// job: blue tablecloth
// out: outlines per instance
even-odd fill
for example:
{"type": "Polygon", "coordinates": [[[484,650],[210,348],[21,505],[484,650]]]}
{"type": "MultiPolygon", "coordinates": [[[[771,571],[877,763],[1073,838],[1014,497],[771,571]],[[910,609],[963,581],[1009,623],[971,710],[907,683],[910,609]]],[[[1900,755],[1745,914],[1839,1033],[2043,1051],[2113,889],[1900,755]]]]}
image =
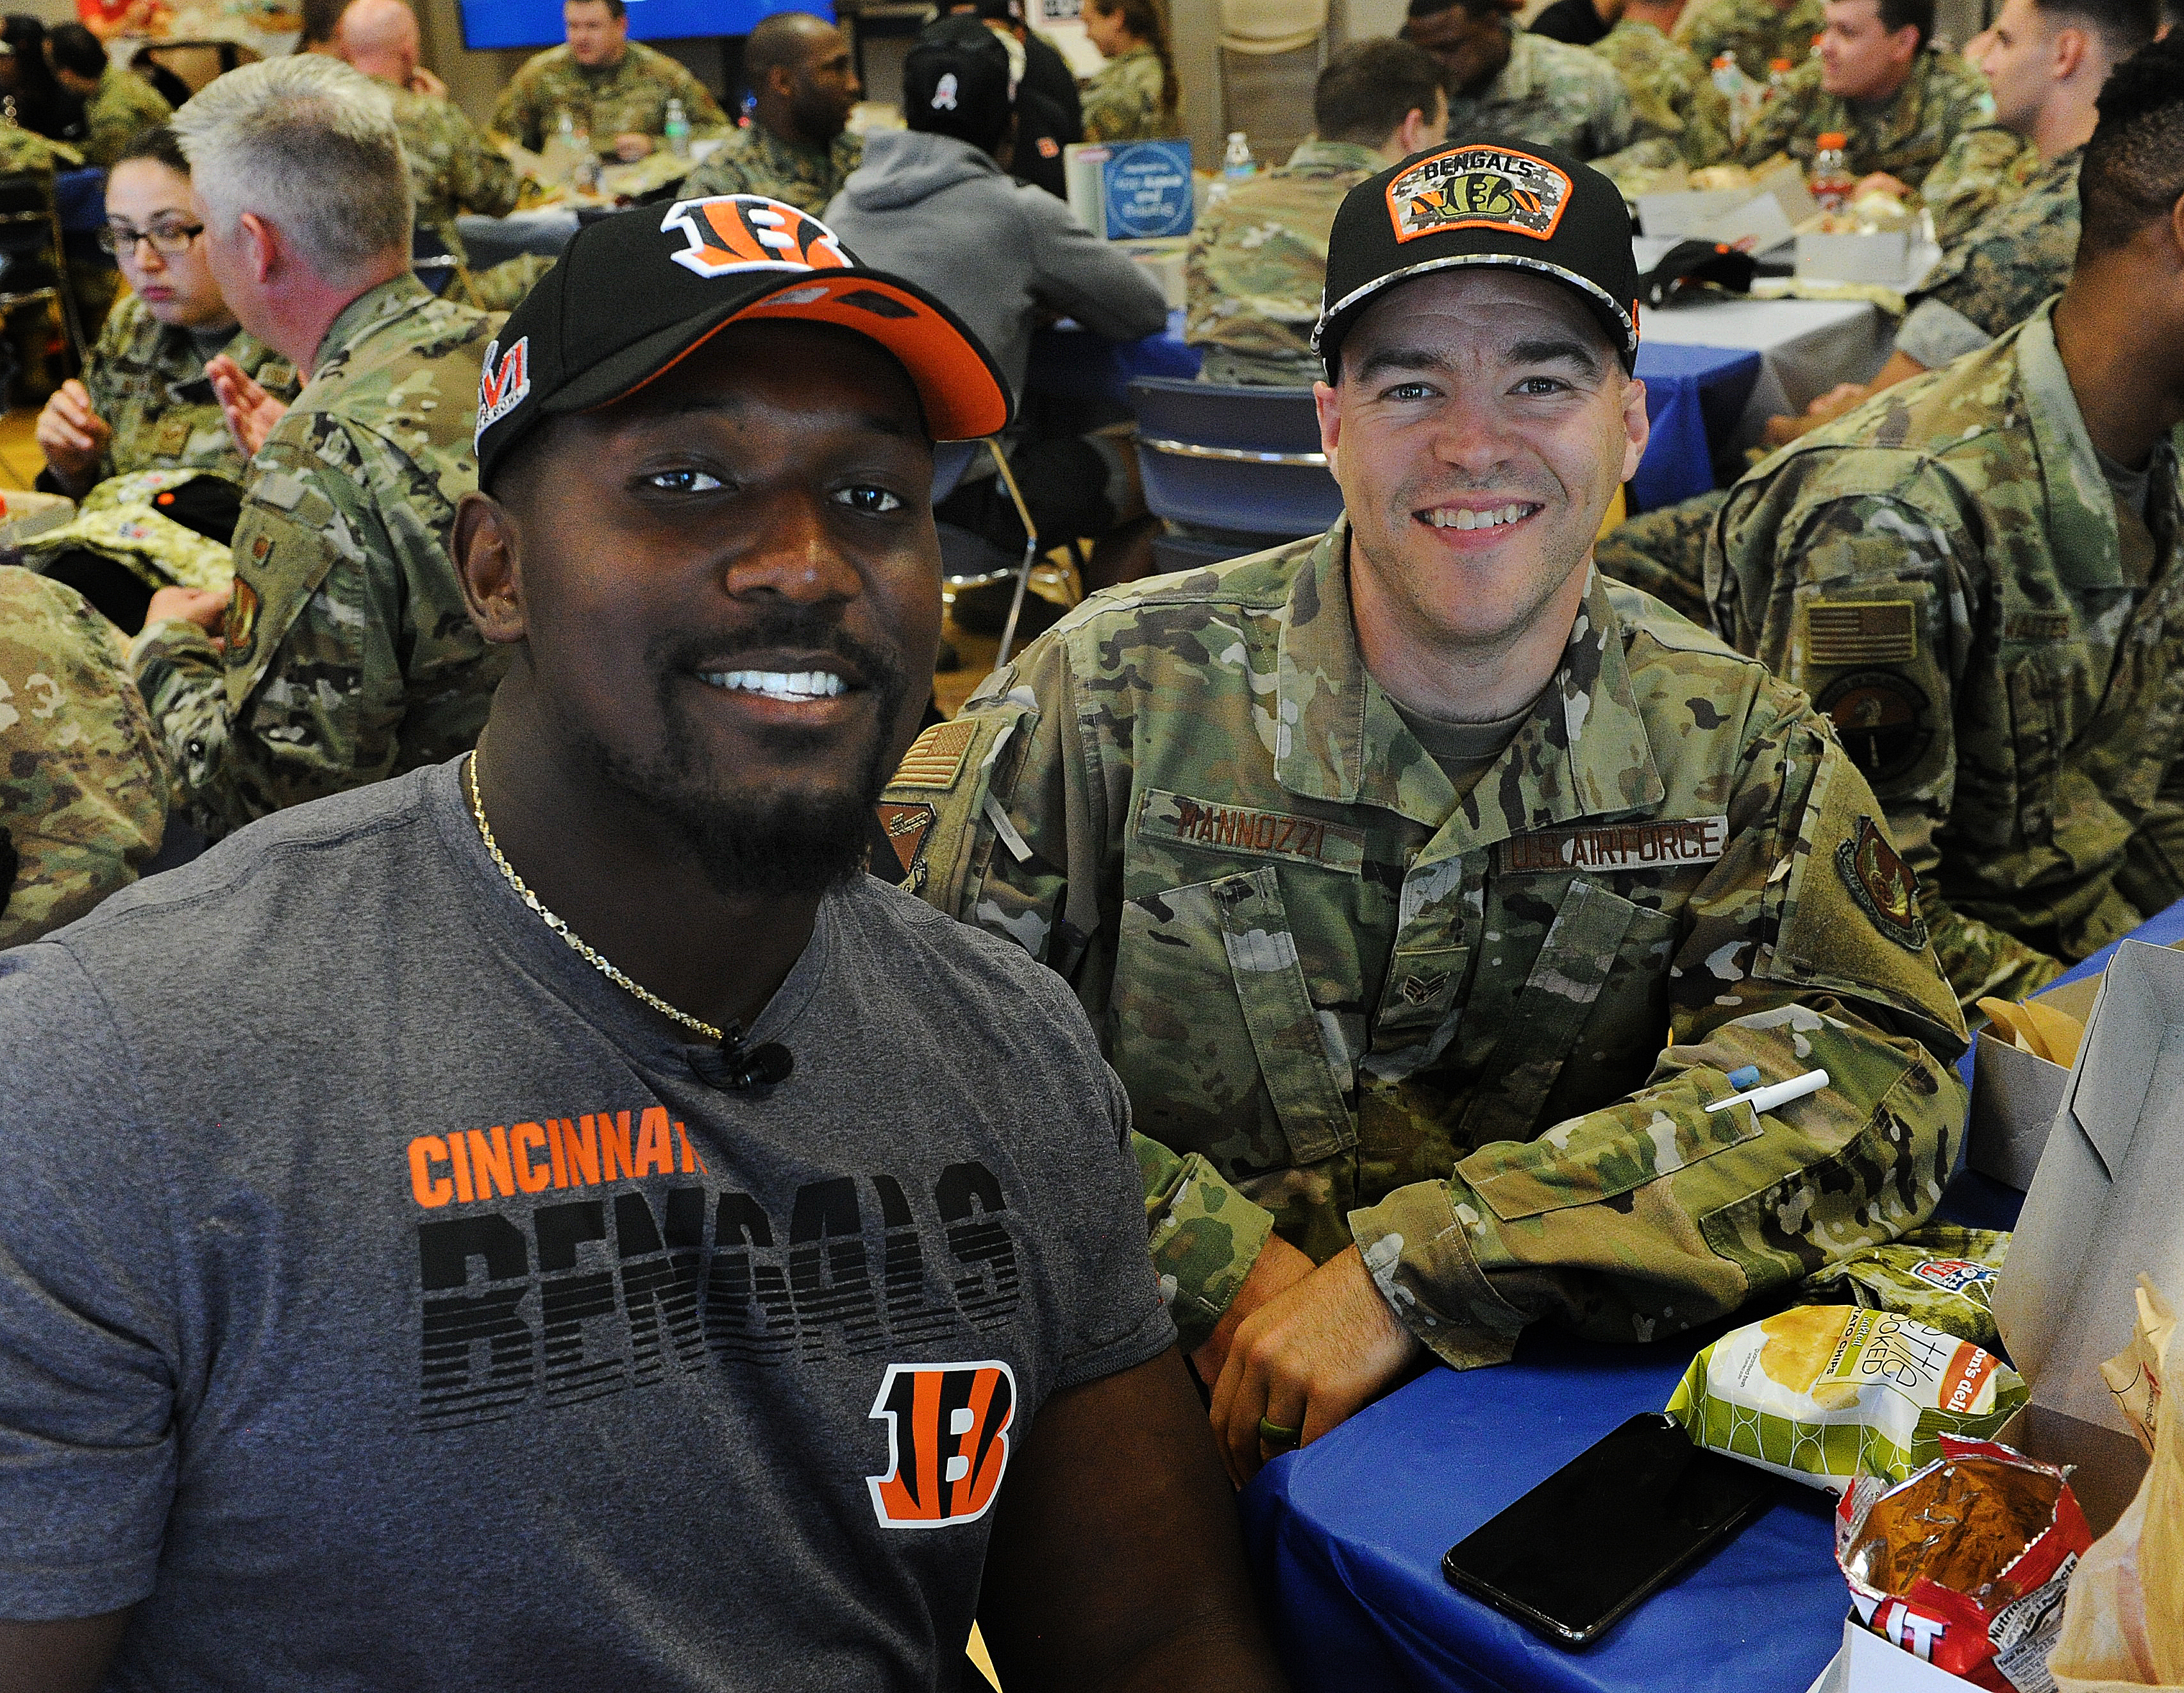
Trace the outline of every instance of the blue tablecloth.
{"type": "MultiPolygon", "coordinates": [[[[1636,374],[1646,381],[1652,437],[1630,489],[1634,512],[1691,498],[1714,487],[1714,443],[1728,442],[1762,369],[1761,354],[1747,349],[1641,342],[1636,374]]],[[[1034,337],[1026,383],[1029,392],[1066,401],[1098,401],[1126,407],[1128,384],[1138,376],[1195,377],[1201,354],[1183,340],[1183,310],[1173,310],[1164,332],[1134,342],[1112,342],[1070,324],[1041,331],[1034,337]]]]}

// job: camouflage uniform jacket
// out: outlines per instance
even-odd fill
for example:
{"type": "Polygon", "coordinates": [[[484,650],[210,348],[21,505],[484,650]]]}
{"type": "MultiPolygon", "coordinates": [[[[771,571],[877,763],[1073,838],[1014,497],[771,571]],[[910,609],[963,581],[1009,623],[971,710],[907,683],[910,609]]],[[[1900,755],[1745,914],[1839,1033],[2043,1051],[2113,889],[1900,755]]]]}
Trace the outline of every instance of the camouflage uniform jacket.
{"type": "Polygon", "coordinates": [[[611,153],[616,136],[625,132],[663,136],[668,100],[681,99],[694,137],[725,133],[729,122],[716,101],[693,74],[673,58],[633,41],[613,65],[588,67],[576,64],[565,44],[535,55],[517,71],[496,102],[491,127],[535,151],[557,130],[559,114],[566,109],[585,124],[596,150],[611,153]]]}
{"type": "Polygon", "coordinates": [[[341,313],[324,341],[312,379],[255,457],[233,548],[236,582],[220,653],[197,626],[170,620],[148,625],[132,647],[133,666],[197,825],[214,838],[264,814],[446,759],[474,743],[504,662],[470,623],[448,547],[455,502],[476,485],[472,437],[480,367],[496,319],[432,296],[406,275],[365,292],[341,313]]]}
{"type": "Polygon", "coordinates": [[[1809,165],[1820,134],[1836,131],[1846,136],[1847,164],[1854,177],[1884,170],[1917,189],[1964,128],[1982,125],[1991,114],[1991,97],[1983,76],[1965,60],[1928,49],[1917,53],[1910,73],[1892,101],[1858,103],[1822,91],[1820,64],[1810,61],[1792,73],[1782,92],[1764,106],[1738,149],[1737,162],[1754,166],[1780,153],[1809,165]]]}
{"type": "Polygon", "coordinates": [[[1674,137],[1681,161],[1692,168],[1719,164],[1731,151],[1729,103],[1712,83],[1703,65],[1653,24],[1625,19],[1590,49],[1617,69],[1631,96],[1635,112],[1656,130],[1674,137]]]}
{"type": "Polygon", "coordinates": [[[388,91],[411,177],[416,226],[434,233],[442,251],[464,261],[468,256],[458,229],[458,216],[464,212],[498,218],[515,209],[520,186],[513,164],[487,142],[468,117],[448,99],[391,86],[388,91]]]}
{"type": "Polygon", "coordinates": [[[165,819],[166,773],[156,735],[124,660],[117,633],[75,590],[17,567],[0,568],[0,949],[20,944],[81,916],[136,877],[162,844],[165,819]]]}
{"type": "MultiPolygon", "coordinates": [[[[98,479],[151,470],[194,469],[212,471],[240,483],[245,464],[204,372],[204,362],[187,331],[160,323],[133,292],[124,292],[112,309],[86,363],[84,380],[95,413],[113,428],[112,442],[98,479]]],[[[239,329],[223,351],[277,398],[292,399],[299,385],[292,365],[239,329]]]]}
{"type": "Polygon", "coordinates": [[[1485,136],[1566,149],[1582,159],[1598,164],[1641,138],[1628,92],[1614,69],[1591,51],[1524,31],[1513,31],[1509,61],[1483,91],[1451,95],[1447,133],[1451,138],[1485,136]]]}
{"type": "Polygon", "coordinates": [[[1106,63],[1086,86],[1081,103],[1084,137],[1086,142],[1121,142],[1161,138],[1173,133],[1173,121],[1162,103],[1166,74],[1158,53],[1151,46],[1140,43],[1106,63]]]}
{"type": "Polygon", "coordinates": [[[1769,80],[1774,59],[1787,59],[1794,69],[1809,60],[1814,39],[1823,32],[1825,21],[1823,0],[1791,0],[1786,7],[1770,0],[1695,0],[1679,18],[1674,36],[1687,45],[1703,68],[1724,52],[1733,54],[1745,75],[1764,85],[1769,80]]]}
{"type": "Polygon", "coordinates": [[[1945,252],[1956,245],[2004,200],[2016,194],[2042,166],[2036,149],[2014,132],[1992,122],[1968,129],[1959,134],[1920,187],[1920,198],[1932,220],[1935,239],[1945,252]]]}
{"type": "Polygon", "coordinates": [[[1323,369],[1311,350],[1311,333],[1319,315],[1332,223],[1341,200],[1352,187],[1385,167],[1379,153],[1363,145],[1308,140],[1295,148],[1286,164],[1234,185],[1223,199],[1209,208],[1195,231],[1187,265],[1186,341],[1205,350],[1206,381],[1309,387],[1323,369]]]}
{"type": "Polygon", "coordinates": [[[2041,302],[2064,289],[2072,272],[2080,231],[2078,177],[2083,149],[2075,149],[2042,166],[2016,196],[2005,199],[1952,248],[1920,285],[1896,339],[1896,348],[1933,370],[1987,344],[1993,337],[2025,319],[2041,302]]]}
{"type": "Polygon", "coordinates": [[[1717,629],[1814,697],[1875,788],[1920,883],[1925,919],[1960,1000],[2019,999],[2184,894],[2184,814],[2174,788],[2184,723],[2184,571],[2176,555],[2180,514],[2176,441],[2156,448],[2149,531],[2170,562],[2148,582],[2126,570],[2115,505],[2056,348],[2049,307],[1983,351],[1895,387],[1791,444],[1738,483],[1709,541],[1705,570],[1717,629]]]}
{"type": "Polygon", "coordinates": [[[823,149],[787,142],[755,121],[747,127],[734,131],[722,145],[690,173],[678,195],[689,198],[726,194],[759,194],[789,203],[815,216],[821,214],[863,159],[863,138],[844,131],[823,149]]]}
{"type": "Polygon", "coordinates": [[[143,129],[164,121],[174,111],[165,98],[141,76],[119,65],[109,64],[85,105],[86,135],[81,148],[86,164],[109,168],[127,142],[143,129]]]}
{"type": "Polygon", "coordinates": [[[1708,1319],[1925,1217],[1955,1156],[1964,1094],[1942,1062],[1962,1049],[1961,1022],[1921,933],[1885,935],[1857,898],[1916,922],[1911,888],[1873,823],[1879,808],[1803,698],[1647,598],[1592,578],[1556,677],[1498,762],[1461,801],[1362,666],[1349,609],[1346,521],[1317,540],[1098,595],[987,682],[956,721],[927,732],[885,794],[882,816],[928,901],[1022,945],[1072,982],[1133,1100],[1156,1266],[1188,1347],[1204,1339],[1273,1228],[1323,1262],[1354,1240],[1396,1312],[1435,1354],[1459,1367],[1506,1360],[1524,1325],[1550,1317],[1599,1339],[1640,1340],[1708,1319]],[[1772,1080],[1825,1066],[1832,1087],[1774,1116],[1703,1111],[1746,1063],[1772,1080]]]}

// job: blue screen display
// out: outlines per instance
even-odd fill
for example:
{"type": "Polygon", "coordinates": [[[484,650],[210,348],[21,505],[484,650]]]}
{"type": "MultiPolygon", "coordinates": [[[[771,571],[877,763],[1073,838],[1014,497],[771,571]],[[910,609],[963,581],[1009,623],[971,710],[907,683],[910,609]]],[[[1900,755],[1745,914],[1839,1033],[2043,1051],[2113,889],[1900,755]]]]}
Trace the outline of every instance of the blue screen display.
{"type": "MultiPolygon", "coordinates": [[[[831,0],[799,0],[793,6],[777,0],[626,0],[631,38],[645,41],[747,34],[761,18],[783,10],[805,10],[831,19],[834,14],[831,0]]],[[[460,0],[465,45],[473,50],[551,47],[564,41],[560,0],[460,0]]]]}

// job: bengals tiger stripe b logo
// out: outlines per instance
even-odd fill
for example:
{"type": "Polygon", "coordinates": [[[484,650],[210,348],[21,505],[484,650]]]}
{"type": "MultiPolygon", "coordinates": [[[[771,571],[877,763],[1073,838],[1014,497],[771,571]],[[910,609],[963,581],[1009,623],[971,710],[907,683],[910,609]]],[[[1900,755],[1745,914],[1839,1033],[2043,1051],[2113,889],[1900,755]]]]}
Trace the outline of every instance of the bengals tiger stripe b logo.
{"type": "Polygon", "coordinates": [[[676,201],[669,207],[660,227],[663,233],[679,230],[688,245],[671,255],[675,262],[705,279],[756,270],[787,270],[848,268],[851,262],[827,225],[793,206],[758,195],[734,195],[676,201]]]}
{"type": "Polygon", "coordinates": [[[889,1423],[890,1462],[887,1474],[866,1478],[877,1517],[885,1528],[929,1528],[974,1521],[984,1514],[995,1495],[1008,1460],[1016,1391],[1012,1370],[1006,1362],[990,1361],[974,1363],[889,1365],[869,1415],[889,1423]]]}

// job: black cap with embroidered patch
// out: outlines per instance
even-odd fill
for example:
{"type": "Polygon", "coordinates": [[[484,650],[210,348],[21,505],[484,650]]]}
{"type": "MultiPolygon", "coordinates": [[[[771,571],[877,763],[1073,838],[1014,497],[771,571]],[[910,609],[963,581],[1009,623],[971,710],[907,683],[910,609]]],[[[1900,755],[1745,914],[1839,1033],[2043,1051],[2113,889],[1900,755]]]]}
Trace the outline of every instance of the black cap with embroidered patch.
{"type": "Polygon", "coordinates": [[[1562,150],[1525,143],[1473,139],[1429,149],[1358,184],[1346,195],[1333,226],[1322,313],[1312,342],[1334,381],[1341,340],[1368,304],[1385,290],[1424,275],[1459,267],[1505,267],[1528,270],[1553,277],[1576,290],[1598,317],[1628,369],[1634,367],[1638,343],[1637,280],[1626,203],[1609,179],[1562,150]]]}
{"type": "Polygon", "coordinates": [[[862,334],[892,353],[913,380],[935,440],[971,439],[999,432],[1011,415],[1008,386],[984,346],[952,311],[911,281],[861,265],[822,222],[790,205],[757,196],[737,195],[682,200],[604,218],[581,229],[557,262],[510,315],[484,360],[475,437],[481,487],[488,487],[510,448],[549,417],[590,410],[632,394],[733,321],[792,320],[830,324],[862,334]]]}

